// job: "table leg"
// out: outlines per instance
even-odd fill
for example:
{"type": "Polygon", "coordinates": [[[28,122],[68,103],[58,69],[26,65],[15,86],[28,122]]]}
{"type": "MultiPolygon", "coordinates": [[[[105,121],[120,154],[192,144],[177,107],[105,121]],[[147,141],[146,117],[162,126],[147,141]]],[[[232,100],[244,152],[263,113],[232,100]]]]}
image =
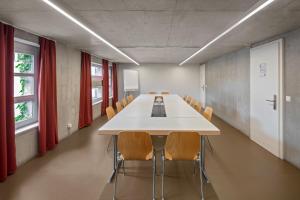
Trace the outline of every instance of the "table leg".
{"type": "Polygon", "coordinates": [[[115,134],[113,137],[113,170],[111,175],[109,179],[108,178],[108,183],[112,183],[113,180],[115,175],[116,175],[117,168],[119,167],[118,158],[117,141],[117,137],[115,134]]]}
{"type": "Polygon", "coordinates": [[[205,136],[201,136],[200,143],[201,141],[201,162],[202,172],[205,179],[208,184],[209,180],[206,172],[205,163],[205,136]]]}

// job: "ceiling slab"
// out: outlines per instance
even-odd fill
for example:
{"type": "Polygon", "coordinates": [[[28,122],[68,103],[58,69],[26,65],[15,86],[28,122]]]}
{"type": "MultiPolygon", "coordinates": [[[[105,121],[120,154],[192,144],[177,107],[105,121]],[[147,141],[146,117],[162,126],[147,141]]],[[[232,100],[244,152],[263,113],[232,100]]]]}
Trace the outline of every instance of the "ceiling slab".
{"type": "MultiPolygon", "coordinates": [[[[131,57],[141,63],[179,63],[191,55],[246,14],[248,10],[259,2],[259,0],[229,0],[223,1],[215,0],[90,0],[53,0],[93,30],[126,53],[131,57]]],[[[93,54],[119,62],[130,62],[124,57],[105,45],[100,41],[86,32],[40,0],[0,0],[0,19],[22,29],[61,41],[73,47],[87,51],[93,54]]],[[[252,44],[257,42],[300,27],[300,0],[276,0],[273,4],[253,17],[192,59],[190,63],[201,63],[207,60],[252,44]]]]}

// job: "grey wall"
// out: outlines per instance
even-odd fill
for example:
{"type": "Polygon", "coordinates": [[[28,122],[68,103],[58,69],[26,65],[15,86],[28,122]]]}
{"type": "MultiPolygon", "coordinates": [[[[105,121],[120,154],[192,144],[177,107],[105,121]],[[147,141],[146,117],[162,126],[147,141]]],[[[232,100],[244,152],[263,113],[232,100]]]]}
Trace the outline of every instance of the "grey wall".
{"type": "MultiPolygon", "coordinates": [[[[233,126],[239,129],[243,132],[248,135],[250,131],[249,128],[249,89],[250,65],[249,60],[250,54],[249,49],[242,49],[242,50],[217,58],[208,62],[206,70],[206,78],[208,86],[207,91],[207,103],[213,106],[217,115],[233,126]]],[[[280,38],[284,38],[284,94],[287,96],[291,96],[291,102],[284,102],[284,131],[283,135],[284,139],[284,158],[291,163],[300,168],[300,29],[271,38],[265,41],[262,41],[255,45],[261,44],[280,38]]]]}
{"type": "MultiPolygon", "coordinates": [[[[56,43],[57,59],[57,94],[58,116],[58,131],[59,141],[67,137],[73,133],[78,130],[79,107],[80,95],[80,90],[81,58],[80,51],[76,50],[65,45],[60,43],[56,43]],[[74,126],[69,130],[67,128],[67,124],[70,123],[74,126]]],[[[21,134],[16,135],[17,163],[18,166],[26,162],[36,156],[38,152],[37,133],[37,127],[21,134]]],[[[99,117],[101,113],[101,104],[97,104],[93,106],[93,118],[99,117]]]]}
{"type": "Polygon", "coordinates": [[[285,102],[284,133],[284,155],[285,159],[292,163],[300,168],[300,29],[296,30],[296,31],[289,33],[284,36],[285,40],[285,58],[284,81],[285,95],[291,96],[292,99],[291,102],[285,102]]]}
{"type": "Polygon", "coordinates": [[[135,69],[139,71],[139,87],[140,91],[137,93],[147,93],[150,91],[154,91],[158,92],[165,91],[169,91],[172,93],[178,94],[182,96],[186,95],[190,95],[199,100],[200,96],[200,69],[199,65],[191,65],[179,66],[175,64],[143,64],[138,67],[132,64],[120,64],[118,70],[119,95],[119,99],[124,96],[123,75],[123,69],[135,69]]]}
{"type": "Polygon", "coordinates": [[[249,111],[250,109],[250,77],[249,73],[250,65],[250,52],[248,48],[246,48],[235,52],[231,53],[215,59],[210,61],[206,65],[206,82],[207,86],[206,93],[206,104],[213,107],[214,113],[230,124],[232,125],[246,134],[249,135],[250,131],[249,111]]]}

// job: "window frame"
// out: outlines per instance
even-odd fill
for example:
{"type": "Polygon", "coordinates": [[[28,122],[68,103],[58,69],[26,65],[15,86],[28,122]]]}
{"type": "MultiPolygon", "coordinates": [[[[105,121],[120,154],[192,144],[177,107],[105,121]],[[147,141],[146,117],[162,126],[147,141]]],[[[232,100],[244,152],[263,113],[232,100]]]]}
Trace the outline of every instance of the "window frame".
{"type": "MultiPolygon", "coordinates": [[[[32,55],[34,56],[34,60],[33,67],[34,68],[33,73],[22,73],[16,72],[16,74],[14,70],[14,78],[15,76],[28,77],[33,77],[34,83],[33,95],[27,95],[15,97],[14,95],[14,104],[16,103],[27,102],[31,101],[32,103],[32,118],[23,121],[17,122],[15,120],[15,124],[16,130],[23,128],[23,127],[31,125],[38,122],[38,67],[39,47],[34,46],[16,41],[14,43],[14,55],[15,57],[15,53],[19,53],[32,55]]],[[[15,70],[15,65],[14,68],[15,70]]]]}

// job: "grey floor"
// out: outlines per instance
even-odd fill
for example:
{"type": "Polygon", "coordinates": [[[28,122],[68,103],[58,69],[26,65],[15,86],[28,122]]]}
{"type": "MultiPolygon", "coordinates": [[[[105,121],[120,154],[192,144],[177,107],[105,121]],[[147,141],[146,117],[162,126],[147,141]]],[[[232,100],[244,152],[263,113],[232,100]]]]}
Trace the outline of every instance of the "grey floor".
{"type": "MultiPolygon", "coordinates": [[[[105,118],[100,118],[94,122],[92,126],[81,130],[61,142],[56,149],[44,156],[36,158],[19,168],[16,174],[8,178],[6,182],[0,184],[0,200],[88,200],[111,199],[112,185],[105,182],[110,175],[112,164],[112,155],[106,149],[110,137],[97,135],[96,130],[105,122],[105,118]]],[[[300,170],[286,162],[275,157],[254,143],[237,130],[215,116],[212,122],[222,130],[222,135],[209,138],[216,150],[213,154],[207,151],[207,169],[211,184],[206,185],[206,199],[250,200],[295,200],[300,199],[300,170]]],[[[151,163],[132,162],[126,164],[126,176],[119,175],[118,199],[151,199],[151,163]]],[[[199,181],[198,176],[192,176],[192,164],[185,162],[173,162],[167,164],[166,193],[166,199],[198,199],[199,189],[199,181]]],[[[160,179],[158,176],[158,198],[160,195],[160,179]]]]}

